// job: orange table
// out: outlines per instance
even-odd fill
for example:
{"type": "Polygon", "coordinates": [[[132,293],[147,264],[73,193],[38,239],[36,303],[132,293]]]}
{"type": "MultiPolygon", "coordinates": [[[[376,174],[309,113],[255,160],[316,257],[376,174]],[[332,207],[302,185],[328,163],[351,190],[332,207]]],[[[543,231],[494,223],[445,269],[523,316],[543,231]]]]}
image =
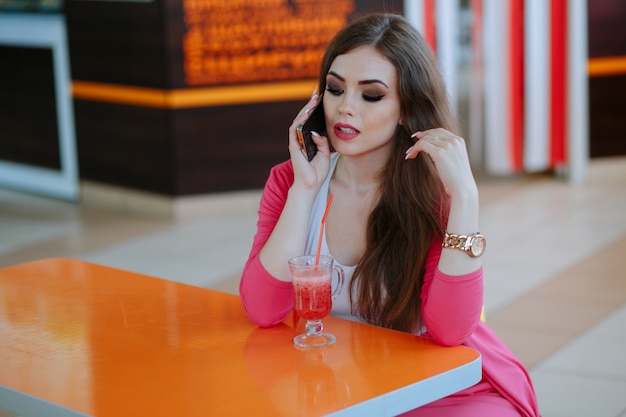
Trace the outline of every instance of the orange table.
{"type": "Polygon", "coordinates": [[[325,320],[326,329],[337,336],[337,342],[328,348],[304,351],[295,348],[291,339],[304,328],[290,317],[275,328],[261,329],[249,321],[237,296],[71,259],[47,259],[0,269],[0,406],[26,416],[95,416],[99,417],[152,416],[274,416],[365,415],[390,416],[406,411],[475,384],[481,377],[480,354],[467,347],[445,348],[413,335],[330,317],[325,320]]]}

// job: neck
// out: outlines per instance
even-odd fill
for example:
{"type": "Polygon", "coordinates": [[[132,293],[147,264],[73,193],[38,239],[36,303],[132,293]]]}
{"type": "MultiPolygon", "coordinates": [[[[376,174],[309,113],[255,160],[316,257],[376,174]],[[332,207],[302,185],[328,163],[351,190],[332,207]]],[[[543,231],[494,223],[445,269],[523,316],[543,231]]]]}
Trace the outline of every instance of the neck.
{"type": "Polygon", "coordinates": [[[382,173],[384,168],[384,164],[377,160],[363,156],[359,157],[340,156],[335,171],[333,179],[340,185],[357,193],[358,194],[375,192],[379,187],[382,180],[382,173]]]}

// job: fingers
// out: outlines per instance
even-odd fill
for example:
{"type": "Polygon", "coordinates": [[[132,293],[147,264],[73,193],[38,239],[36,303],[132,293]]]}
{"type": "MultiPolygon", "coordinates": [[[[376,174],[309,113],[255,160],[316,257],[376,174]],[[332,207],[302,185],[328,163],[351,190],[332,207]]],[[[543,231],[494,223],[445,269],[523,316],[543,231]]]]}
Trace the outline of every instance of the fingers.
{"type": "Polygon", "coordinates": [[[422,132],[416,132],[410,136],[414,138],[419,142],[426,143],[430,144],[434,146],[443,146],[447,143],[455,143],[459,140],[463,139],[444,129],[433,129],[428,131],[422,132]]]}
{"type": "Polygon", "coordinates": [[[314,131],[312,131],[312,138],[318,149],[318,153],[320,153],[326,155],[330,155],[330,149],[329,144],[327,138],[322,136],[318,133],[314,131]]]}
{"type": "Polygon", "coordinates": [[[295,155],[298,150],[301,154],[303,152],[296,131],[298,127],[304,124],[309,117],[312,111],[316,108],[319,103],[319,95],[316,89],[312,95],[309,101],[305,105],[298,113],[292,122],[289,128],[289,144],[288,146],[291,154],[295,155]]]}
{"type": "Polygon", "coordinates": [[[465,140],[449,131],[439,128],[416,133],[412,136],[416,139],[416,143],[407,150],[405,159],[415,159],[419,153],[423,152],[430,156],[434,164],[447,193],[451,196],[464,194],[469,190],[475,190],[476,186],[473,176],[467,150],[465,140]]]}
{"type": "Polygon", "coordinates": [[[317,90],[315,90],[312,95],[310,100],[306,104],[299,112],[296,116],[290,128],[294,129],[303,124],[307,121],[310,116],[312,112],[319,104],[319,99],[320,97],[317,90]]]}
{"type": "Polygon", "coordinates": [[[412,138],[416,139],[416,143],[407,150],[405,155],[405,159],[414,159],[419,152],[423,151],[432,154],[438,153],[447,149],[455,148],[460,145],[464,145],[464,139],[455,135],[445,129],[439,128],[421,132],[416,132],[411,135],[412,138]]]}

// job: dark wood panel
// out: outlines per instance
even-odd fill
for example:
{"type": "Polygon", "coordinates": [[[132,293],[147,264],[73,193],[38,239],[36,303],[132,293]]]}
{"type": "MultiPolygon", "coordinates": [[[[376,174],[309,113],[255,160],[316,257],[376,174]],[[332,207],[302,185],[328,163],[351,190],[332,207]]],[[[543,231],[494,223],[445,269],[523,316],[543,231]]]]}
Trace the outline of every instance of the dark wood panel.
{"type": "MultiPolygon", "coordinates": [[[[590,77],[589,82],[589,109],[590,157],[626,155],[626,126],[624,122],[626,107],[624,100],[626,96],[626,74],[601,77],[590,77]]],[[[601,57],[626,56],[626,2],[622,0],[594,0],[588,2],[589,58],[601,57]]]]}
{"type": "Polygon", "coordinates": [[[303,102],[271,103],[225,107],[192,108],[173,111],[75,100],[75,111],[77,115],[77,146],[80,164],[81,178],[119,186],[174,196],[190,195],[235,190],[255,189],[263,186],[273,165],[288,159],[287,130],[291,121],[289,115],[296,115],[303,102]]]}
{"type": "Polygon", "coordinates": [[[0,159],[57,170],[61,170],[60,150],[57,119],[52,50],[48,48],[32,48],[0,46],[0,159]]]}
{"type": "Polygon", "coordinates": [[[160,88],[167,87],[167,67],[163,39],[164,24],[161,12],[161,2],[157,0],[150,2],[85,1],[68,0],[65,7],[72,76],[74,80],[83,80],[107,83],[160,88]]]}
{"type": "Polygon", "coordinates": [[[289,158],[288,147],[288,128],[291,122],[291,116],[297,114],[304,102],[290,102],[178,110],[175,113],[174,133],[176,137],[176,194],[182,195],[231,190],[252,189],[263,187],[272,166],[289,158]]]}
{"type": "Polygon", "coordinates": [[[74,103],[76,118],[77,148],[81,178],[93,181],[168,195],[173,195],[174,160],[171,137],[169,133],[168,112],[163,109],[158,109],[75,100],[74,103]]]}
{"type": "Polygon", "coordinates": [[[617,76],[590,78],[589,82],[590,134],[590,157],[626,155],[626,125],[625,121],[626,109],[626,74],[617,76]]]}
{"type": "Polygon", "coordinates": [[[589,57],[614,56],[619,56],[626,55],[626,1],[622,0],[595,0],[587,2],[588,6],[589,57]]]}
{"type": "Polygon", "coordinates": [[[185,81],[184,68],[183,40],[186,29],[182,0],[160,0],[164,18],[163,23],[163,42],[166,52],[166,60],[165,64],[166,70],[166,78],[167,86],[172,89],[182,88],[186,87],[185,81]]]}

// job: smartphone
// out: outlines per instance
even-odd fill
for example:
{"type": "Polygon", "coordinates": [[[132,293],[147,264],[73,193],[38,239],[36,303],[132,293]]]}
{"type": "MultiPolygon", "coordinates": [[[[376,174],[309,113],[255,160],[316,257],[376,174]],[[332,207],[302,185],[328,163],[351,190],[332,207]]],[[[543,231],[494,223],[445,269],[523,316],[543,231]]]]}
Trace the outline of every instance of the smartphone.
{"type": "Polygon", "coordinates": [[[298,126],[297,130],[297,134],[300,145],[305,152],[309,161],[311,161],[317,152],[317,147],[312,138],[312,131],[319,133],[321,135],[326,136],[325,115],[320,97],[320,102],[308,119],[303,125],[298,126]]]}

